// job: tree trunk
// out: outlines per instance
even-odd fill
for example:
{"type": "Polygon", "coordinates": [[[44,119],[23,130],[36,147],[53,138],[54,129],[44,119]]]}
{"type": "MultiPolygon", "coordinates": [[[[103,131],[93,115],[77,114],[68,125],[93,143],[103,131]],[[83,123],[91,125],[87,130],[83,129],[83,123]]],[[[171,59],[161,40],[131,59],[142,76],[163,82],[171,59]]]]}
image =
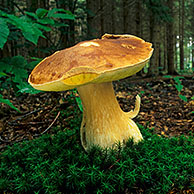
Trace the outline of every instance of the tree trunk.
{"type": "Polygon", "coordinates": [[[127,4],[127,0],[123,0],[123,6],[122,4],[123,8],[122,7],[123,11],[123,33],[127,33],[127,19],[128,15],[127,4]]]}
{"type": "Polygon", "coordinates": [[[174,38],[174,65],[176,70],[178,62],[178,57],[177,52],[178,54],[177,41],[177,36],[175,33],[174,38]]]}
{"type": "Polygon", "coordinates": [[[104,33],[105,32],[104,27],[104,21],[105,17],[104,19],[105,12],[104,14],[105,10],[105,5],[104,0],[100,0],[100,11],[101,9],[100,18],[100,35],[101,37],[104,33]]]}
{"type": "Polygon", "coordinates": [[[163,47],[164,51],[162,52],[164,52],[163,56],[164,66],[164,72],[167,72],[168,71],[167,58],[167,28],[165,28],[164,37],[163,41],[164,43],[163,42],[164,46],[163,45],[164,49],[163,47]]]}
{"type": "MultiPolygon", "coordinates": [[[[192,46],[192,68],[194,72],[194,46],[192,46]]],[[[193,45],[194,45],[194,41],[193,41],[193,45]]],[[[192,39],[193,40],[193,39],[192,39]]]]}
{"type": "Polygon", "coordinates": [[[111,15],[111,33],[115,34],[116,30],[115,31],[116,25],[115,27],[116,15],[116,8],[115,1],[110,0],[111,4],[111,10],[112,8],[111,15]]]}
{"type": "MultiPolygon", "coordinates": [[[[167,26],[167,60],[168,70],[168,74],[173,74],[171,75],[175,74],[174,56],[174,29],[173,22],[168,22],[166,26],[167,26]]],[[[173,0],[168,0],[168,6],[171,11],[171,17],[173,17],[173,0]]]]}
{"type": "Polygon", "coordinates": [[[156,24],[155,20],[152,14],[150,16],[150,41],[153,45],[154,51],[152,57],[150,61],[150,65],[148,71],[148,76],[158,76],[159,74],[159,56],[160,40],[160,28],[158,24],[156,24]]]}
{"type": "MultiPolygon", "coordinates": [[[[50,32],[45,32],[46,37],[47,37],[46,39],[41,37],[39,38],[38,45],[38,57],[43,58],[47,55],[49,54],[46,52],[48,52],[47,48],[49,48],[49,43],[48,39],[50,38],[50,32]]],[[[38,7],[36,8],[40,8],[49,9],[49,0],[39,0],[38,3],[38,7]]]]}
{"type": "Polygon", "coordinates": [[[93,28],[94,13],[92,0],[86,0],[86,9],[88,10],[87,13],[87,33],[88,31],[87,35],[89,39],[92,39],[94,35],[93,28]]]}
{"type": "Polygon", "coordinates": [[[114,1],[110,0],[106,0],[105,2],[104,0],[104,9],[103,13],[104,21],[104,32],[102,33],[113,33],[112,28],[114,29],[114,17],[115,19],[114,14],[114,1]]]}
{"type": "Polygon", "coordinates": [[[92,1],[94,0],[86,0],[86,7],[88,11],[87,12],[87,29],[88,33],[87,38],[90,39],[100,36],[99,35],[101,27],[100,29],[100,23],[99,21],[100,15],[102,11],[100,7],[100,0],[92,1]]]}
{"type": "Polygon", "coordinates": [[[31,12],[35,12],[38,7],[38,0],[28,0],[26,1],[27,9],[27,10],[31,12]]]}
{"type": "Polygon", "coordinates": [[[136,35],[141,37],[141,13],[142,7],[141,9],[141,4],[140,0],[136,0],[136,21],[135,19],[136,23],[136,35]]]}
{"type": "Polygon", "coordinates": [[[179,27],[180,33],[179,31],[180,43],[180,69],[183,70],[184,70],[184,0],[179,0],[179,27]]]}

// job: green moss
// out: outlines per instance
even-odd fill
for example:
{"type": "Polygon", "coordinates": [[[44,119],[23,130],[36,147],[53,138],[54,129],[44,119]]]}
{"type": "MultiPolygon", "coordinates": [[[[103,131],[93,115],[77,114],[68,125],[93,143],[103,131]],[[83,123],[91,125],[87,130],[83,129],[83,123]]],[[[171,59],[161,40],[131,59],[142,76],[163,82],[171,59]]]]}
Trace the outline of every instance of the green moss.
{"type": "Polygon", "coordinates": [[[97,147],[92,148],[89,153],[86,153],[81,146],[79,138],[79,134],[78,130],[70,130],[63,132],[59,132],[55,135],[45,135],[32,141],[27,141],[22,143],[18,143],[6,149],[0,156],[1,165],[0,170],[1,177],[0,180],[0,192],[27,193],[104,193],[137,193],[141,191],[144,193],[167,193],[174,188],[179,189],[189,188],[194,189],[194,184],[192,181],[194,178],[194,139],[193,134],[189,137],[170,138],[170,139],[151,134],[148,130],[140,126],[142,132],[145,140],[134,146],[131,139],[128,141],[126,147],[121,149],[118,145],[117,150],[103,150],[97,147]]]}

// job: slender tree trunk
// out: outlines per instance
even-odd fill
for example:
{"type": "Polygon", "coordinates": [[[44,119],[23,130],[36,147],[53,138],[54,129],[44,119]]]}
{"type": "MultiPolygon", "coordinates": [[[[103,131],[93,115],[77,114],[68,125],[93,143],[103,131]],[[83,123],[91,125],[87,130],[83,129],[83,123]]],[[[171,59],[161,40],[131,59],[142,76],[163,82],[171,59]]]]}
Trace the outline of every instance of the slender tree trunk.
{"type": "Polygon", "coordinates": [[[136,0],[136,35],[141,37],[141,13],[142,7],[141,9],[141,4],[140,0],[136,0]]]}
{"type": "Polygon", "coordinates": [[[26,1],[27,9],[27,10],[31,12],[35,12],[38,7],[38,0],[28,0],[26,1]]]}
{"type": "Polygon", "coordinates": [[[127,0],[124,0],[122,1],[123,5],[122,4],[123,8],[122,7],[123,10],[123,33],[127,33],[127,19],[128,15],[127,4],[127,0]]]}
{"type": "Polygon", "coordinates": [[[92,0],[86,0],[86,9],[88,10],[87,13],[87,30],[88,38],[90,39],[94,36],[93,29],[93,24],[94,20],[93,22],[94,16],[94,11],[91,9],[93,8],[92,4],[92,0]]]}
{"type": "MultiPolygon", "coordinates": [[[[140,37],[141,37],[141,4],[140,0],[136,0],[136,7],[135,5],[136,9],[136,12],[135,10],[136,14],[135,16],[136,28],[136,35],[140,37]]],[[[138,76],[142,76],[143,73],[143,69],[137,73],[138,76]]]]}
{"type": "MultiPolygon", "coordinates": [[[[69,31],[68,36],[69,34],[69,44],[71,47],[74,43],[75,45],[75,22],[76,21],[72,20],[67,21],[69,22],[69,31]]],[[[77,0],[68,0],[69,10],[74,14],[75,14],[76,4],[77,4],[77,0]]]]}
{"type": "Polygon", "coordinates": [[[177,43],[177,39],[176,36],[178,35],[174,35],[174,65],[176,70],[178,62],[178,57],[177,53],[178,53],[177,43]]]}
{"type": "Polygon", "coordinates": [[[100,5],[100,0],[94,0],[96,1],[90,0],[86,0],[86,7],[88,11],[87,12],[87,23],[88,39],[92,39],[93,38],[98,37],[101,32],[101,22],[98,20],[100,20],[100,16],[102,12],[100,5]]]}
{"type": "Polygon", "coordinates": [[[164,60],[163,58],[164,64],[164,71],[167,72],[168,71],[167,60],[167,28],[165,28],[164,36],[163,40],[164,48],[164,52],[163,50],[164,54],[163,53],[164,60]]]}
{"type": "Polygon", "coordinates": [[[150,65],[148,71],[148,76],[158,76],[159,74],[159,55],[160,41],[160,37],[159,32],[160,34],[160,29],[159,25],[157,25],[154,18],[152,14],[150,16],[150,42],[153,43],[154,51],[154,52],[150,61],[150,65]]]}
{"type": "MultiPolygon", "coordinates": [[[[48,39],[50,38],[50,32],[45,32],[45,34],[47,38],[47,39],[40,37],[39,41],[38,42],[38,49],[39,47],[38,53],[38,57],[44,58],[47,54],[47,53],[41,51],[47,50],[48,47],[49,49],[49,43],[48,39]]],[[[38,7],[36,8],[40,8],[49,9],[49,0],[39,0],[38,3],[38,7]]]]}
{"type": "Polygon", "coordinates": [[[179,23],[179,27],[180,33],[179,32],[180,40],[180,69],[183,70],[184,70],[184,0],[179,0],[179,21],[180,19],[179,23]]]}
{"type": "MultiPolygon", "coordinates": [[[[168,22],[166,26],[167,26],[167,57],[168,73],[171,74],[175,74],[174,56],[174,29],[173,22],[168,22]]],[[[168,0],[168,4],[169,8],[171,10],[171,14],[170,12],[172,19],[173,17],[173,0],[168,0]]]]}
{"type": "Polygon", "coordinates": [[[104,33],[105,32],[104,27],[104,21],[105,17],[104,19],[105,12],[104,14],[105,10],[105,5],[104,0],[100,0],[100,8],[101,12],[100,17],[100,35],[101,37],[104,33]]]}
{"type": "Polygon", "coordinates": [[[104,8],[103,14],[104,20],[104,32],[102,33],[113,33],[112,31],[112,27],[115,28],[113,27],[114,21],[114,4],[115,2],[111,0],[108,0],[104,1],[104,6],[103,4],[104,8]]]}
{"type": "MultiPolygon", "coordinates": [[[[60,37],[61,41],[61,48],[72,46],[75,42],[75,25],[74,20],[70,20],[68,21],[69,27],[64,27],[60,28],[61,38],[60,37]]],[[[73,14],[75,11],[77,0],[68,0],[64,1],[56,0],[56,2],[57,8],[61,8],[66,10],[70,10],[73,14]]]]}
{"type": "MultiPolygon", "coordinates": [[[[194,47],[192,47],[192,69],[194,69],[194,47]]],[[[194,40],[192,38],[193,46],[194,44],[194,40]]]]}
{"type": "Polygon", "coordinates": [[[111,0],[110,0],[111,4],[111,10],[112,8],[111,15],[111,33],[115,34],[116,30],[115,31],[116,25],[115,27],[116,15],[116,4],[115,6],[116,2],[111,0]]]}

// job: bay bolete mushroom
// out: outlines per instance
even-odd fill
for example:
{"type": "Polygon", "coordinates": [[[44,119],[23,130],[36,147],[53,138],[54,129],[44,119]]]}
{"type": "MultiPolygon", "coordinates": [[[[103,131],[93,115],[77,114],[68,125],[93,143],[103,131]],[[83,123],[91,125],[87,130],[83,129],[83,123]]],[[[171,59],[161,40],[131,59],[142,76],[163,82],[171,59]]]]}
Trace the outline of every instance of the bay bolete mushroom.
{"type": "Polygon", "coordinates": [[[55,52],[55,53],[41,61],[34,69],[29,76],[29,82],[35,89],[46,91],[62,91],[77,88],[79,94],[82,101],[83,109],[83,117],[80,131],[82,144],[85,150],[89,149],[94,145],[98,145],[104,148],[113,146],[115,143],[120,142],[122,143],[129,138],[133,138],[134,142],[138,142],[143,139],[139,129],[132,119],[138,114],[140,106],[140,96],[136,97],[135,109],[127,113],[122,111],[118,103],[113,90],[112,81],[128,77],[141,70],[148,61],[151,56],[153,51],[152,44],[132,35],[118,35],[104,34],[101,39],[97,39],[81,42],[70,48],[55,52]]]}

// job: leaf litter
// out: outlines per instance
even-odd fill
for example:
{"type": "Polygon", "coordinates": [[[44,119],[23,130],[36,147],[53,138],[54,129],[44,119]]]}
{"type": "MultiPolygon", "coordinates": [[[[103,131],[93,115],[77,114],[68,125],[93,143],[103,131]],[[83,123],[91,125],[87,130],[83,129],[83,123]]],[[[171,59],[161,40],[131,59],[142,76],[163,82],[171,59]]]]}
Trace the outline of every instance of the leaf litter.
{"type": "MultiPolygon", "coordinates": [[[[114,86],[117,98],[122,109],[127,112],[134,108],[135,101],[135,97],[137,94],[141,96],[141,107],[140,112],[134,121],[148,128],[160,136],[171,137],[181,135],[189,135],[190,133],[194,133],[194,79],[190,78],[185,78],[182,82],[183,87],[181,93],[184,96],[189,100],[187,102],[180,98],[172,79],[160,77],[156,79],[152,78],[144,78],[132,77],[130,78],[114,82],[114,86]]],[[[71,121],[77,119],[77,117],[81,117],[82,112],[74,110],[78,110],[75,98],[75,92],[71,91],[59,92],[47,92],[36,94],[25,94],[16,97],[13,91],[9,91],[7,97],[21,112],[20,114],[4,104],[1,104],[0,117],[0,150],[2,150],[8,145],[25,140],[31,140],[38,137],[44,133],[48,133],[52,134],[59,130],[71,129],[71,121]]],[[[80,121],[76,124],[80,126],[80,121]]]]}

